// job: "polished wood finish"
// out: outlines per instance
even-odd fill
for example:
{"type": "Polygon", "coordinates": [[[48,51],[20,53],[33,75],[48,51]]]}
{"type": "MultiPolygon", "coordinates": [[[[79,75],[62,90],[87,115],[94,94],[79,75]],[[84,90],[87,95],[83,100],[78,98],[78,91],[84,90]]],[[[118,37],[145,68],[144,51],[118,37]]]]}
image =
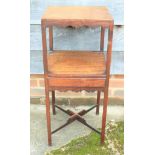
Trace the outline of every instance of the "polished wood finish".
{"type": "Polygon", "coordinates": [[[52,144],[51,129],[51,123],[50,110],[50,106],[49,91],[49,86],[47,76],[47,53],[46,38],[46,27],[42,26],[42,38],[43,54],[44,69],[44,73],[45,87],[45,92],[46,108],[46,112],[47,124],[48,140],[48,145],[50,146],[52,144]]]}
{"type": "Polygon", "coordinates": [[[107,112],[108,96],[109,81],[110,73],[110,68],[111,60],[112,46],[113,30],[113,25],[110,25],[108,33],[108,43],[107,56],[106,69],[106,73],[107,77],[105,81],[104,97],[103,103],[103,107],[102,122],[101,137],[101,144],[103,144],[105,139],[105,134],[106,118],[107,112]]]}
{"type": "Polygon", "coordinates": [[[42,22],[42,40],[43,54],[43,62],[44,66],[43,64],[44,68],[44,74],[45,80],[48,75],[47,72],[48,71],[47,58],[47,51],[46,38],[46,27],[42,22]]]}
{"type": "MultiPolygon", "coordinates": [[[[100,43],[100,51],[103,52],[104,52],[104,42],[105,32],[105,28],[101,26],[101,30],[100,43]]],[[[97,102],[96,113],[98,116],[99,112],[100,102],[101,91],[97,91],[97,102]]]]}
{"type": "Polygon", "coordinates": [[[52,87],[59,87],[57,88],[62,87],[66,88],[69,87],[72,91],[72,88],[77,88],[75,87],[80,88],[86,87],[90,88],[88,87],[93,88],[104,88],[104,86],[105,80],[102,78],[59,78],[51,77],[53,78],[49,78],[49,86],[52,87]]]}
{"type": "MultiPolygon", "coordinates": [[[[42,39],[44,71],[45,84],[46,102],[46,111],[48,134],[48,144],[51,145],[51,136],[52,132],[51,131],[49,95],[49,91],[52,91],[52,104],[53,114],[55,114],[55,107],[59,108],[55,103],[55,90],[65,91],[68,90],[73,90],[77,91],[82,90],[97,90],[97,105],[95,105],[96,109],[96,114],[100,113],[99,112],[100,95],[101,91],[104,91],[103,111],[102,118],[101,140],[101,144],[104,144],[105,135],[106,115],[107,111],[108,97],[108,90],[109,84],[110,68],[112,48],[112,44],[113,24],[114,24],[113,19],[106,7],[48,7],[43,16],[42,17],[42,39]],[[61,26],[72,26],[76,27],[85,26],[101,26],[101,38],[100,51],[96,52],[92,51],[53,51],[49,53],[47,50],[46,39],[46,28],[49,28],[50,42],[50,49],[53,50],[52,25],[61,26]],[[106,57],[103,52],[104,50],[104,35],[105,29],[108,29],[108,45],[106,57]]],[[[81,117],[84,110],[79,114],[67,111],[71,117],[66,124],[60,127],[60,129],[64,127],[76,119],[93,130],[97,132],[94,128],[87,124],[85,120],[81,117]]]]}
{"type": "Polygon", "coordinates": [[[48,143],[50,146],[52,142],[51,131],[51,122],[50,109],[50,105],[49,92],[48,85],[48,81],[45,77],[45,89],[46,103],[46,112],[47,124],[48,138],[48,143]]]}
{"type": "Polygon", "coordinates": [[[42,17],[42,21],[46,23],[48,25],[56,25],[67,26],[69,25],[77,27],[89,25],[90,26],[95,26],[108,25],[113,22],[113,18],[106,7],[102,6],[51,6],[53,7],[48,7],[46,11],[44,13],[42,17]]]}
{"type": "Polygon", "coordinates": [[[103,77],[105,72],[105,62],[104,53],[102,52],[92,52],[76,51],[72,52],[68,51],[62,51],[60,52],[51,52],[48,56],[48,73],[51,75],[56,76],[58,77],[62,75],[67,76],[77,77],[81,76],[98,77],[103,77]]]}

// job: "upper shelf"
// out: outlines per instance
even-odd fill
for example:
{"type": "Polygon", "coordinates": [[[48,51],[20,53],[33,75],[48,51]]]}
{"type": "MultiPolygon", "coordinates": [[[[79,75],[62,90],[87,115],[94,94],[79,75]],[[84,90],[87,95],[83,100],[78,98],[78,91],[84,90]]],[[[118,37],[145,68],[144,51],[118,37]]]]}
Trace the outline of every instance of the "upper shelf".
{"type": "Polygon", "coordinates": [[[43,24],[47,25],[56,25],[67,26],[69,25],[77,27],[82,26],[99,26],[101,25],[108,26],[111,24],[113,24],[113,18],[112,16],[106,7],[102,6],[49,6],[45,11],[41,19],[43,24]]]}

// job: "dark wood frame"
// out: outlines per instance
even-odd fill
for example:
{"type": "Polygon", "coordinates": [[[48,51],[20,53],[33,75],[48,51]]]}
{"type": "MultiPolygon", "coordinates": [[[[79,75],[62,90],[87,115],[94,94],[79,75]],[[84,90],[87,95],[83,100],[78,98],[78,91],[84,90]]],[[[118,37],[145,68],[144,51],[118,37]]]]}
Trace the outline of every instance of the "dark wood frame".
{"type": "MultiPolygon", "coordinates": [[[[105,135],[106,117],[107,113],[108,95],[109,82],[110,72],[111,56],[112,52],[112,48],[113,28],[114,24],[113,20],[109,21],[93,21],[93,22],[88,20],[81,23],[79,23],[81,22],[76,20],[74,21],[64,21],[48,20],[42,19],[41,23],[42,33],[42,37],[43,55],[44,73],[45,85],[46,105],[47,128],[48,132],[48,144],[51,145],[52,143],[52,139],[51,134],[55,132],[51,132],[51,124],[50,107],[49,92],[53,91],[52,92],[52,106],[53,114],[56,114],[55,107],[56,107],[55,102],[55,90],[64,90],[62,91],[69,90],[97,90],[97,97],[96,114],[99,114],[99,108],[101,91],[104,91],[103,110],[102,119],[101,138],[101,144],[103,144],[105,139],[105,135]],[[106,27],[108,30],[108,45],[106,59],[106,71],[104,77],[105,82],[104,86],[102,86],[98,88],[94,88],[93,86],[88,88],[68,88],[60,87],[50,88],[49,83],[50,77],[48,73],[47,55],[46,34],[46,29],[48,26],[49,30],[49,45],[51,50],[53,50],[53,32],[52,27],[55,26],[65,26],[63,27],[70,26],[76,27],[87,26],[101,26],[100,51],[104,51],[104,34],[106,27]]],[[[81,118],[80,114],[76,114],[70,111],[70,113],[68,110],[68,114],[73,118],[67,122],[69,123],[75,120],[76,119],[81,122],[87,126],[84,121],[83,118],[81,118]]],[[[60,107],[56,106],[61,110],[60,107]]],[[[78,78],[83,78],[82,76],[78,78]]]]}

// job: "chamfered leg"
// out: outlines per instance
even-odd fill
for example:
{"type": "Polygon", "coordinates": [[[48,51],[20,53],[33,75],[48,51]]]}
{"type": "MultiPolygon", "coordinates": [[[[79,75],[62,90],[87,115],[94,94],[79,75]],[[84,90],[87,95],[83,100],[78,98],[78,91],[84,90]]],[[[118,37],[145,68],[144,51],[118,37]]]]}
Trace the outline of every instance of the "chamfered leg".
{"type": "Polygon", "coordinates": [[[57,114],[56,113],[55,106],[55,91],[52,91],[52,105],[53,115],[57,114]]]}
{"type": "Polygon", "coordinates": [[[97,91],[97,102],[96,111],[96,115],[100,114],[99,113],[100,100],[100,96],[101,92],[99,91],[97,91]]]}

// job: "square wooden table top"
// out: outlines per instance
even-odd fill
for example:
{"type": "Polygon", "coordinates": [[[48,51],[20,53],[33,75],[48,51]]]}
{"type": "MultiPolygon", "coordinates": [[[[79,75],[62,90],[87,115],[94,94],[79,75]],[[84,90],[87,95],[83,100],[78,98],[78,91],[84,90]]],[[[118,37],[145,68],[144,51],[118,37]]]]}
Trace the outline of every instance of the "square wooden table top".
{"type": "Polygon", "coordinates": [[[98,24],[102,23],[103,22],[113,22],[113,18],[111,14],[109,12],[107,8],[103,6],[49,6],[45,11],[42,17],[42,21],[46,21],[56,22],[54,23],[60,22],[60,21],[65,23],[66,22],[73,22],[73,23],[78,21],[82,23],[83,24],[93,22],[99,22],[98,24]]]}

